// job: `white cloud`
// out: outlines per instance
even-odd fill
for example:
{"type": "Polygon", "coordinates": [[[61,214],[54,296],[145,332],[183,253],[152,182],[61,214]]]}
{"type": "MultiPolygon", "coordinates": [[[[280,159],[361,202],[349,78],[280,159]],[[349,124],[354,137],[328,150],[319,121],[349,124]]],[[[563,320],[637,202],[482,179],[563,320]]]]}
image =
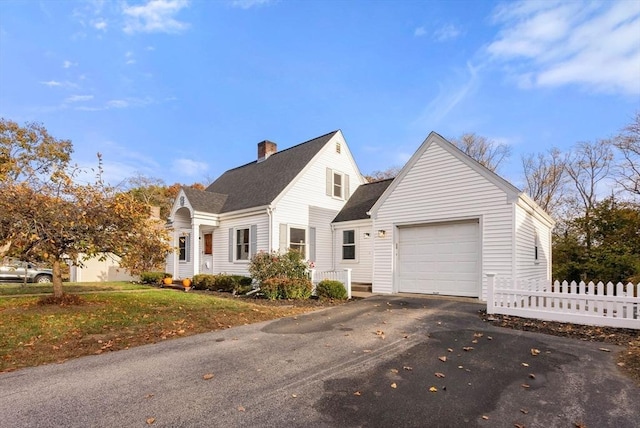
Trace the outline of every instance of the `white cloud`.
{"type": "Polygon", "coordinates": [[[440,122],[459,104],[465,100],[467,96],[474,92],[478,85],[479,79],[478,72],[480,67],[475,67],[468,62],[466,70],[462,73],[462,77],[453,84],[441,85],[438,96],[431,100],[416,122],[421,128],[425,128],[435,129],[440,122]]]}
{"type": "Polygon", "coordinates": [[[190,24],[179,21],[173,17],[190,3],[186,0],[150,0],[146,4],[138,6],[130,6],[125,3],[123,7],[123,12],[126,18],[125,32],[130,34],[138,32],[152,33],[156,32],[171,33],[178,33],[187,29],[190,24]]]}
{"type": "Polygon", "coordinates": [[[106,31],[108,25],[106,21],[102,19],[95,21],[92,22],[93,27],[98,30],[105,31],[106,31]]]}
{"type": "Polygon", "coordinates": [[[272,0],[231,0],[231,6],[233,7],[237,7],[245,10],[254,7],[265,5],[272,3],[272,0]]]}
{"type": "Polygon", "coordinates": [[[43,81],[39,82],[39,83],[49,87],[73,88],[77,88],[79,86],[78,85],[71,82],[65,81],[64,82],[53,80],[49,80],[51,81],[43,81]]]}
{"type": "Polygon", "coordinates": [[[77,66],[78,64],[79,63],[74,63],[70,61],[66,60],[63,63],[62,67],[66,69],[67,69],[73,66],[77,66]]]}
{"type": "Polygon", "coordinates": [[[640,1],[620,1],[584,3],[553,1],[508,3],[497,9],[493,17],[494,22],[502,26],[497,38],[486,49],[491,57],[504,63],[521,87],[549,87],[576,84],[593,91],[635,95],[640,94],[640,9],[640,1]]]}
{"type": "Polygon", "coordinates": [[[452,24],[447,24],[434,31],[434,36],[435,40],[441,42],[457,38],[461,34],[461,30],[452,24]]]}
{"type": "Polygon", "coordinates": [[[414,31],[414,36],[419,37],[424,36],[426,33],[426,31],[424,27],[423,26],[416,28],[414,31]]]}
{"type": "Polygon", "coordinates": [[[137,63],[134,57],[134,53],[131,51],[129,51],[125,53],[125,64],[129,65],[137,63]]]}
{"type": "Polygon", "coordinates": [[[185,175],[191,177],[201,176],[208,171],[208,166],[206,163],[184,158],[179,158],[181,159],[177,159],[173,162],[172,169],[181,171],[185,175]]]}
{"type": "Polygon", "coordinates": [[[83,102],[92,100],[95,97],[92,95],[74,95],[65,99],[65,103],[83,102]]]}

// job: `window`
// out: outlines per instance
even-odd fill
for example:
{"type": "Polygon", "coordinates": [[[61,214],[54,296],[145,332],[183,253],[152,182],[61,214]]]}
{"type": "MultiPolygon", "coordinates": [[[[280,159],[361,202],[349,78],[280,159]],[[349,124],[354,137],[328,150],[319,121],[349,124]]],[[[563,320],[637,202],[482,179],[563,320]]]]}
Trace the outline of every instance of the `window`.
{"type": "Polygon", "coordinates": [[[208,234],[204,234],[204,254],[207,255],[211,255],[212,253],[212,234],[210,233],[206,233],[208,234]]]}
{"type": "Polygon", "coordinates": [[[333,174],[333,195],[334,197],[342,199],[343,195],[343,175],[339,173],[335,172],[333,174]]]}
{"type": "Polygon", "coordinates": [[[236,229],[235,250],[235,260],[248,260],[250,252],[250,229],[248,228],[236,229]]]}
{"type": "Polygon", "coordinates": [[[179,261],[183,261],[187,262],[190,261],[190,234],[184,234],[178,237],[178,241],[179,257],[179,261]]]}
{"type": "Polygon", "coordinates": [[[536,262],[539,261],[539,238],[537,233],[535,234],[534,245],[534,259],[536,262]]]}
{"type": "Polygon", "coordinates": [[[293,250],[299,251],[302,255],[306,257],[306,229],[301,228],[297,228],[291,227],[289,230],[289,248],[293,250]]]}
{"type": "Polygon", "coordinates": [[[344,200],[348,199],[350,194],[349,187],[349,175],[327,168],[326,171],[326,195],[335,198],[344,200]]]}
{"type": "Polygon", "coordinates": [[[355,242],[355,230],[343,230],[342,260],[355,260],[356,249],[355,242]]]}

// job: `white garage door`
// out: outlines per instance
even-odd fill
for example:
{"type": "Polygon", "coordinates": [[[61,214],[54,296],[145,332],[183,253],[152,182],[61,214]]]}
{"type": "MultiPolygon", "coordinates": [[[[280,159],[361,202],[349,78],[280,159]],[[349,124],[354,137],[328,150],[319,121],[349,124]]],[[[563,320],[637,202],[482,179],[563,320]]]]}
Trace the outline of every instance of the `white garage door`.
{"type": "Polygon", "coordinates": [[[399,228],[398,262],[399,282],[398,291],[404,292],[478,297],[480,289],[479,282],[480,252],[479,237],[479,222],[474,221],[443,223],[399,228]]]}

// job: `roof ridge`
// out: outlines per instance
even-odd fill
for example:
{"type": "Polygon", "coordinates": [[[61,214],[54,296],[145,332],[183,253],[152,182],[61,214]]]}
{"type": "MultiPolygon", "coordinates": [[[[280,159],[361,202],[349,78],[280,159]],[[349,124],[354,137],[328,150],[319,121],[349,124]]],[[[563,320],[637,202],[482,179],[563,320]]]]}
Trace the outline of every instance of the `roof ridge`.
{"type": "MultiPolygon", "coordinates": [[[[303,145],[325,137],[329,135],[334,134],[340,131],[339,129],[324,134],[320,136],[312,138],[308,140],[282,150],[279,150],[268,157],[270,158],[276,156],[281,153],[283,153],[303,145]]],[[[258,162],[255,160],[245,164],[226,170],[225,172],[231,171],[246,167],[254,164],[258,162]]],[[[265,161],[269,159],[267,158],[265,161]]]]}

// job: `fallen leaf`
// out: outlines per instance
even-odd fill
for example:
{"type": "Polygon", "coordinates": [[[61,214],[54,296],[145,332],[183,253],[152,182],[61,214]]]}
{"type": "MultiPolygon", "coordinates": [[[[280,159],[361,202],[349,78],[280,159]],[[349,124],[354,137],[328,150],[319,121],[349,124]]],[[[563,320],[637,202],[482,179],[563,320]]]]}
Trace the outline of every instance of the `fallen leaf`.
{"type": "Polygon", "coordinates": [[[147,418],[146,421],[147,424],[150,425],[154,423],[155,423],[155,418],[151,417],[152,418],[147,418]]]}
{"type": "Polygon", "coordinates": [[[531,373],[529,374],[529,378],[534,379],[536,378],[535,374],[531,373]]]}
{"type": "Polygon", "coordinates": [[[355,391],[353,395],[357,396],[361,396],[361,392],[359,391],[355,391]]]}
{"type": "Polygon", "coordinates": [[[362,351],[364,352],[362,353],[371,353],[372,351],[368,349],[366,349],[362,351]]]}
{"type": "Polygon", "coordinates": [[[438,391],[437,388],[438,387],[432,386],[429,388],[430,393],[431,392],[436,392],[438,391]]]}
{"type": "Polygon", "coordinates": [[[585,424],[582,422],[574,422],[574,424],[575,428],[587,428],[586,424],[585,424]]]}
{"type": "Polygon", "coordinates": [[[155,395],[151,393],[149,394],[148,394],[144,397],[148,399],[149,398],[151,398],[155,395]]]}
{"type": "Polygon", "coordinates": [[[483,415],[482,418],[484,420],[488,420],[489,418],[489,416],[485,415],[483,415]]]}
{"type": "Polygon", "coordinates": [[[459,368],[457,369],[461,369],[465,368],[461,365],[457,367],[459,368]]]}
{"type": "Polygon", "coordinates": [[[413,370],[413,368],[409,366],[404,366],[403,369],[409,371],[413,370]]]}
{"type": "Polygon", "coordinates": [[[394,389],[397,388],[397,384],[395,382],[390,385],[392,389],[393,387],[394,389]]]}
{"type": "Polygon", "coordinates": [[[297,394],[292,394],[293,399],[294,398],[297,398],[297,394]]]}
{"type": "Polygon", "coordinates": [[[514,427],[517,428],[525,428],[525,426],[521,424],[517,423],[514,423],[514,427]]]}
{"type": "Polygon", "coordinates": [[[205,380],[209,380],[213,378],[215,376],[211,373],[210,373],[203,375],[203,379],[205,380]]]}
{"type": "Polygon", "coordinates": [[[243,412],[245,411],[245,408],[242,406],[238,406],[237,409],[238,411],[243,412]]]}
{"type": "Polygon", "coordinates": [[[453,352],[453,349],[451,348],[447,348],[448,353],[449,352],[453,352]]]}
{"type": "Polygon", "coordinates": [[[376,335],[384,335],[384,332],[380,330],[377,330],[376,333],[376,335]]]}
{"type": "Polygon", "coordinates": [[[532,356],[536,356],[540,354],[540,350],[533,348],[531,348],[531,352],[530,350],[532,356]]]}
{"type": "Polygon", "coordinates": [[[599,348],[600,351],[607,352],[611,352],[610,349],[601,347],[602,348],[599,348]]]}
{"type": "Polygon", "coordinates": [[[619,362],[616,364],[620,367],[624,367],[625,365],[625,363],[623,362],[619,362]]]}
{"type": "Polygon", "coordinates": [[[483,337],[483,333],[479,333],[477,332],[475,333],[474,334],[474,338],[476,338],[483,337]]]}
{"type": "Polygon", "coordinates": [[[521,365],[525,367],[529,367],[529,364],[527,363],[523,363],[525,362],[521,363],[521,365]]]}
{"type": "Polygon", "coordinates": [[[493,337],[492,336],[488,336],[487,339],[489,340],[493,340],[493,337]]]}
{"type": "Polygon", "coordinates": [[[439,360],[443,362],[446,362],[447,361],[447,357],[446,356],[443,356],[439,357],[439,360]]]}
{"type": "Polygon", "coordinates": [[[437,372],[436,371],[435,376],[439,378],[443,378],[446,376],[443,373],[437,372]]]}
{"type": "Polygon", "coordinates": [[[522,387],[526,389],[530,388],[530,385],[526,384],[522,383],[524,384],[521,384],[521,388],[522,387]]]}
{"type": "Polygon", "coordinates": [[[528,410],[523,408],[524,409],[520,409],[520,412],[524,414],[528,414],[529,412],[528,410]]]}
{"type": "Polygon", "coordinates": [[[475,339],[471,341],[473,342],[472,343],[476,344],[479,342],[477,341],[479,340],[475,339]]]}
{"type": "Polygon", "coordinates": [[[465,351],[470,351],[474,349],[473,347],[463,347],[462,349],[465,351]]]}
{"type": "Polygon", "coordinates": [[[390,370],[390,372],[396,374],[398,373],[398,369],[393,368],[393,369],[390,370]]]}

